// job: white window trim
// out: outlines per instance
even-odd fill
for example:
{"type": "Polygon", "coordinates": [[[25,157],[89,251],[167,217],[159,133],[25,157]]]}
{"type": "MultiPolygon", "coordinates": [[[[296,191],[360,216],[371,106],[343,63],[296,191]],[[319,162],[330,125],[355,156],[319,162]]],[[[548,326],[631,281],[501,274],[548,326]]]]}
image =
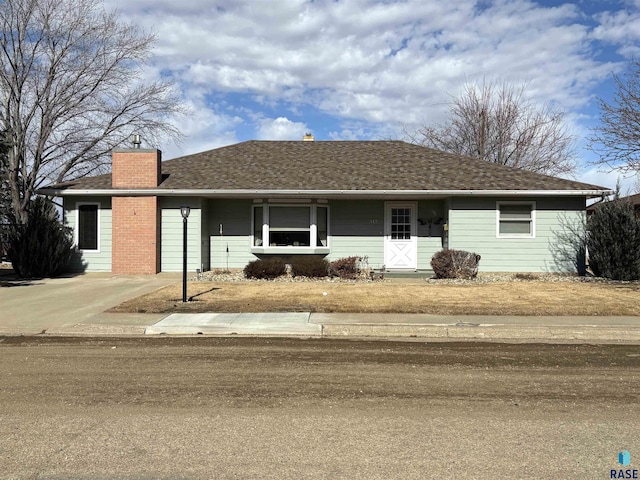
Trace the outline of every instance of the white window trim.
{"type": "Polygon", "coordinates": [[[507,239],[529,239],[536,238],[536,201],[498,201],[496,204],[496,238],[507,239]],[[527,205],[531,207],[531,234],[500,234],[500,207],[503,205],[527,205]]]}
{"type": "Polygon", "coordinates": [[[330,253],[331,242],[330,221],[330,207],[326,204],[308,203],[304,200],[296,203],[286,203],[282,202],[276,203],[254,203],[251,208],[250,248],[252,253],[279,254],[290,254],[294,253],[307,254],[325,254],[330,253]],[[294,206],[306,207],[310,209],[310,229],[300,229],[300,231],[310,231],[311,246],[270,246],[269,207],[292,207],[294,206]],[[317,208],[327,208],[327,246],[316,245],[317,239],[317,208]],[[262,232],[263,246],[254,246],[255,239],[254,231],[256,208],[262,207],[263,211],[263,226],[262,232]]]}
{"type": "Polygon", "coordinates": [[[76,202],[75,209],[74,239],[75,245],[78,246],[79,251],[85,253],[100,253],[101,249],[101,202],[76,202]],[[79,213],[80,207],[85,205],[93,205],[97,206],[97,249],[93,250],[85,249],[80,249],[79,244],[79,213]]]}

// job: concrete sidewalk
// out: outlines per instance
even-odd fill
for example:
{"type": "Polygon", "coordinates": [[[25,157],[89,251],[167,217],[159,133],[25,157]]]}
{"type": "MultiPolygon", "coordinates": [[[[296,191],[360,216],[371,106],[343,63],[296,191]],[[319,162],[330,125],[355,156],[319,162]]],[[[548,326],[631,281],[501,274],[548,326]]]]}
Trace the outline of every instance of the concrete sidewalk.
{"type": "Polygon", "coordinates": [[[82,335],[86,336],[155,335],[246,335],[359,338],[363,337],[420,339],[438,341],[482,340],[524,342],[565,342],[640,343],[640,317],[527,317],[505,316],[452,316],[413,314],[277,313],[133,314],[103,313],[108,309],[126,300],[179,281],[179,275],[161,274],[154,276],[124,276],[104,273],[76,275],[64,278],[25,281],[0,279],[0,335],[82,335]]]}
{"type": "Polygon", "coordinates": [[[446,316],[415,314],[351,314],[294,312],[288,313],[220,313],[155,315],[143,314],[101,314],[79,323],[56,326],[46,329],[7,329],[0,325],[0,334],[19,335],[49,335],[114,336],[207,335],[230,336],[240,335],[259,336],[285,336],[304,337],[418,339],[433,341],[489,341],[571,343],[640,343],[640,317],[531,317],[493,316],[446,316]]]}

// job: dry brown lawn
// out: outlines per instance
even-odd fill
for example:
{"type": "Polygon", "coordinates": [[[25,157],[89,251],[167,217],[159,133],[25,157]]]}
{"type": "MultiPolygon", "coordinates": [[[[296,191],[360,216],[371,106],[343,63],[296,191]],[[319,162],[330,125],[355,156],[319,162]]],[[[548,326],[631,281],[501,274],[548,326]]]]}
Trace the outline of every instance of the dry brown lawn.
{"type": "Polygon", "coordinates": [[[458,315],[604,315],[640,316],[640,284],[529,281],[525,282],[502,282],[460,285],[446,284],[342,283],[197,282],[189,283],[188,294],[193,300],[183,304],[181,300],[182,285],[178,283],[126,302],[110,310],[112,312],[162,313],[183,312],[197,313],[206,312],[268,312],[291,311],[316,312],[411,313],[458,315]]]}

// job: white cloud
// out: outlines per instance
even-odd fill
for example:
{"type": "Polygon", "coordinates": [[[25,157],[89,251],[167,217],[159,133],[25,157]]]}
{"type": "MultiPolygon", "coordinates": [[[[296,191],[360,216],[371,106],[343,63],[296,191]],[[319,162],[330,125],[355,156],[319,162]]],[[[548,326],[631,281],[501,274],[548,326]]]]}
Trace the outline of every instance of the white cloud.
{"type": "Polygon", "coordinates": [[[596,16],[600,24],[593,32],[593,38],[606,41],[619,46],[619,53],[628,58],[632,58],[640,54],[640,2],[636,1],[634,5],[627,9],[614,12],[606,11],[596,16]]]}
{"type": "Polygon", "coordinates": [[[238,139],[234,129],[243,121],[240,117],[217,112],[209,106],[204,105],[202,99],[192,98],[185,100],[185,105],[188,110],[186,115],[177,116],[172,120],[174,125],[186,136],[185,140],[179,145],[166,145],[163,149],[163,158],[168,159],[212,149],[231,144],[237,143],[238,139]]]}
{"type": "Polygon", "coordinates": [[[614,44],[627,54],[638,44],[640,23],[638,8],[603,12],[591,18],[580,10],[580,3],[560,3],[552,8],[529,0],[495,0],[486,2],[451,0],[444,2],[417,0],[381,2],[375,0],[327,1],[280,0],[276,2],[247,0],[220,0],[214,3],[203,0],[111,0],[128,19],[158,34],[153,66],[176,77],[186,97],[198,110],[189,129],[201,145],[232,139],[239,117],[222,115],[206,98],[218,95],[249,95],[253,102],[259,102],[270,111],[247,113],[243,118],[258,117],[256,135],[260,138],[299,138],[308,125],[286,119],[309,106],[337,119],[329,129],[336,138],[371,134],[374,130],[396,131],[398,125],[443,121],[451,95],[457,95],[465,83],[484,79],[528,84],[527,93],[540,103],[551,101],[573,113],[572,118],[580,118],[579,112],[591,104],[594,88],[620,67],[617,63],[595,60],[593,41],[614,44]],[[601,24],[594,29],[591,25],[594,20],[601,24]]]}
{"type": "Polygon", "coordinates": [[[629,175],[625,176],[616,171],[606,171],[599,167],[591,167],[586,170],[579,176],[578,180],[582,182],[599,186],[603,186],[615,190],[617,182],[620,181],[621,187],[621,194],[625,196],[634,193],[636,189],[637,176],[629,175]]]}
{"type": "Polygon", "coordinates": [[[263,119],[259,121],[258,134],[257,138],[263,140],[301,140],[306,132],[310,131],[304,123],[296,122],[291,121],[285,117],[280,117],[275,119],[269,118],[263,119]]]}

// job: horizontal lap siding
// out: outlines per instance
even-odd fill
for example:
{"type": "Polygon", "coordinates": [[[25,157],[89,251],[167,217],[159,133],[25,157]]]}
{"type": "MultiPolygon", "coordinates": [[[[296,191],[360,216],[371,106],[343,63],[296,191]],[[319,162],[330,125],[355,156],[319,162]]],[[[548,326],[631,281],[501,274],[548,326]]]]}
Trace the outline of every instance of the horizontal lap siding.
{"type": "Polygon", "coordinates": [[[332,260],[352,256],[367,256],[370,267],[379,268],[384,264],[384,201],[371,200],[373,201],[333,201],[329,202],[330,210],[330,232],[331,236],[330,251],[327,259],[332,260]]]}
{"type": "Polygon", "coordinates": [[[208,217],[207,221],[209,233],[209,241],[211,265],[211,269],[231,268],[230,269],[244,268],[250,262],[258,258],[250,252],[251,218],[251,211],[253,203],[251,200],[211,200],[208,204],[208,217]],[[223,236],[220,235],[220,223],[223,227],[223,236]]]}
{"type": "Polygon", "coordinates": [[[205,199],[203,199],[201,203],[201,232],[200,245],[202,269],[205,271],[209,270],[211,261],[210,256],[209,223],[208,219],[209,215],[209,208],[210,202],[205,199]]]}
{"type": "Polygon", "coordinates": [[[560,272],[575,271],[576,243],[582,229],[584,218],[585,199],[581,197],[557,198],[522,198],[517,201],[535,201],[536,215],[536,238],[509,239],[496,237],[496,201],[513,201],[513,198],[453,198],[449,215],[449,248],[471,251],[481,255],[480,271],[531,272],[560,272]]]}
{"type": "Polygon", "coordinates": [[[80,255],[74,256],[70,268],[74,271],[105,272],[111,271],[112,267],[112,222],[111,199],[107,197],[64,197],[64,223],[69,227],[74,229],[74,239],[76,238],[75,234],[76,220],[76,203],[100,203],[100,209],[99,215],[100,221],[100,233],[99,244],[100,251],[95,253],[91,252],[80,252],[80,255]]]}
{"type": "Polygon", "coordinates": [[[201,200],[192,198],[162,198],[160,202],[161,210],[161,271],[166,272],[182,271],[183,265],[183,221],[180,206],[191,206],[187,226],[187,271],[194,271],[201,268],[201,200]]]}
{"type": "MultiPolygon", "coordinates": [[[[378,268],[384,266],[384,200],[366,200],[364,201],[329,201],[330,239],[330,252],[326,259],[331,260],[352,256],[367,256],[371,267],[378,268]]],[[[203,211],[207,212],[201,229],[209,231],[210,259],[210,269],[231,268],[241,268],[258,257],[250,252],[251,220],[251,210],[254,203],[250,200],[207,200],[203,206],[203,211]],[[223,236],[219,234],[220,223],[223,225],[223,236]]],[[[433,225],[430,238],[427,226],[419,227],[418,251],[419,257],[419,269],[429,269],[432,255],[441,248],[442,226],[433,225]]],[[[439,200],[419,202],[419,215],[424,214],[425,218],[444,217],[444,202],[439,200]]]]}
{"type": "Polygon", "coordinates": [[[418,237],[418,270],[427,270],[431,269],[431,259],[436,252],[442,250],[442,239],[439,237],[418,237]]]}
{"type": "Polygon", "coordinates": [[[431,269],[431,259],[436,252],[443,250],[442,237],[444,232],[445,204],[445,200],[423,200],[418,202],[418,219],[422,220],[426,224],[422,225],[418,221],[418,240],[417,244],[418,262],[417,268],[420,270],[426,270],[431,269]]]}

